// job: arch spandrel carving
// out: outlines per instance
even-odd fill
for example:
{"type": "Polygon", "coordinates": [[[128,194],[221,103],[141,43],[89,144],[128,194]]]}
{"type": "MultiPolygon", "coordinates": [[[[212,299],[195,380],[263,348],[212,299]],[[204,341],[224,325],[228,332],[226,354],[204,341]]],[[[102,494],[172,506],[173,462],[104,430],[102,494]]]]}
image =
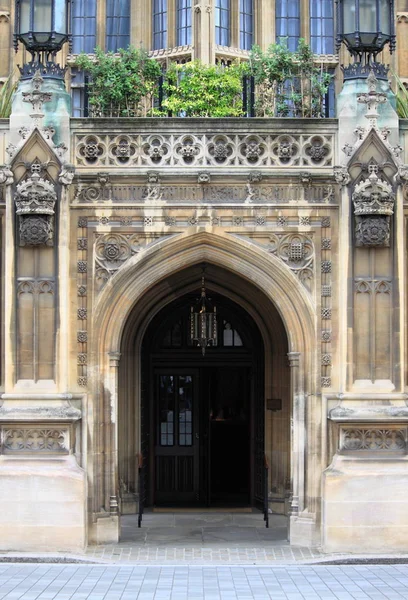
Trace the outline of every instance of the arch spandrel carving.
{"type": "Polygon", "coordinates": [[[237,239],[221,231],[216,233],[205,230],[198,232],[192,228],[173,240],[164,240],[158,242],[141,256],[134,256],[127,263],[107,284],[101,293],[94,310],[93,327],[98,346],[95,351],[105,353],[114,350],[119,350],[124,326],[132,309],[145,292],[171,274],[184,269],[189,266],[206,262],[222,267],[239,275],[263,291],[275,306],[285,325],[291,351],[311,352],[316,335],[316,315],[312,300],[302,285],[284,264],[273,255],[269,255],[262,249],[255,247],[249,240],[237,239]]]}

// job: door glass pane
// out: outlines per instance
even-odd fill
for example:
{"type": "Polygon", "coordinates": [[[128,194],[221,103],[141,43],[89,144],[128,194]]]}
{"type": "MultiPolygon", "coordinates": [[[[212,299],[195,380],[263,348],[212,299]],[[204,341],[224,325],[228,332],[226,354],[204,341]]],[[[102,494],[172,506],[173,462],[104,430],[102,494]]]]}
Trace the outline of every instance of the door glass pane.
{"type": "Polygon", "coordinates": [[[174,376],[168,375],[160,375],[159,380],[159,438],[161,446],[174,446],[174,400],[175,393],[174,376]]]}
{"type": "Polygon", "coordinates": [[[191,446],[193,438],[192,422],[193,396],[193,382],[192,377],[187,375],[188,376],[179,376],[178,381],[178,394],[179,416],[179,446],[191,446]]]}

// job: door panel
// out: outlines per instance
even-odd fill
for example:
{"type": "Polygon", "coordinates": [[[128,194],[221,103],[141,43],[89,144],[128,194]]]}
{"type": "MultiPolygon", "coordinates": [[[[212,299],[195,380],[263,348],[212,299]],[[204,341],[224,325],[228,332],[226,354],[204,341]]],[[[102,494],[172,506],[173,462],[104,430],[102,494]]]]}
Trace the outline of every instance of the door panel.
{"type": "Polygon", "coordinates": [[[199,467],[198,396],[198,371],[190,370],[185,372],[175,371],[156,371],[155,376],[155,395],[154,400],[156,416],[155,447],[155,504],[177,504],[198,502],[199,494],[199,467]]]}

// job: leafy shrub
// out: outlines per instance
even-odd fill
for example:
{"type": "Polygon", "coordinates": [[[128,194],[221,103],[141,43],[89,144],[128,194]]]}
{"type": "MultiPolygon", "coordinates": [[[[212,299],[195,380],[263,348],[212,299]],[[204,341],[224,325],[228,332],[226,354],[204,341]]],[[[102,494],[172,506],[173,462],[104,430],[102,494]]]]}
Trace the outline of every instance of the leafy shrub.
{"type": "Polygon", "coordinates": [[[297,52],[291,52],[284,43],[270,45],[264,53],[258,45],[253,47],[250,54],[250,73],[255,76],[256,90],[256,97],[255,110],[257,116],[276,117],[323,117],[324,97],[329,87],[332,76],[324,70],[323,66],[315,65],[313,52],[304,40],[300,38],[297,52]]]}
{"type": "Polygon", "coordinates": [[[10,116],[12,108],[12,102],[13,94],[16,89],[17,85],[12,83],[12,73],[4,82],[0,89],[0,118],[7,118],[10,116]]]}
{"type": "Polygon", "coordinates": [[[163,107],[175,116],[198,117],[238,117],[243,114],[242,103],[242,83],[243,67],[239,65],[234,65],[226,67],[219,65],[205,65],[197,60],[184,64],[171,64],[165,76],[164,89],[167,96],[163,103],[163,107]]]}
{"type": "Polygon", "coordinates": [[[95,55],[91,56],[81,53],[76,60],[76,66],[89,74],[91,78],[89,85],[89,107],[91,116],[98,117],[124,117],[145,116],[151,110],[158,83],[158,79],[161,73],[160,65],[154,60],[149,58],[147,52],[143,50],[130,47],[126,49],[120,49],[116,54],[112,52],[105,53],[99,47],[95,51],[95,55]]]}

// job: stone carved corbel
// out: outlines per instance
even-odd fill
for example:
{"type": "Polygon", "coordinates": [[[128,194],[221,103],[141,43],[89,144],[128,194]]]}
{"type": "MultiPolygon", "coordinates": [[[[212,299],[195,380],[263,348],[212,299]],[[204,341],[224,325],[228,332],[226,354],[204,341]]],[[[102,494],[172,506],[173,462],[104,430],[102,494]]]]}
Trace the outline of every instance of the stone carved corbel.
{"type": "Polygon", "coordinates": [[[59,182],[63,185],[67,186],[71,185],[75,175],[75,166],[71,164],[67,163],[62,167],[62,168],[61,172],[59,176],[59,182]]]}
{"type": "Polygon", "coordinates": [[[0,184],[4,184],[7,186],[11,185],[13,183],[14,179],[13,173],[8,165],[0,165],[0,184]]]}
{"type": "Polygon", "coordinates": [[[17,185],[15,197],[16,213],[19,220],[19,233],[21,246],[35,246],[42,245],[53,246],[54,240],[54,209],[57,197],[54,185],[50,182],[40,177],[39,173],[33,172],[31,176],[21,183],[17,185]]]}
{"type": "Polygon", "coordinates": [[[343,188],[343,186],[347,186],[350,182],[350,176],[347,167],[343,166],[334,166],[334,176],[336,183],[340,184],[343,188]]]}
{"type": "Polygon", "coordinates": [[[388,247],[390,243],[390,231],[391,217],[394,211],[395,195],[390,184],[379,178],[375,172],[372,172],[369,177],[355,186],[352,197],[356,222],[355,234],[356,240],[356,246],[379,247],[388,247]]]}

